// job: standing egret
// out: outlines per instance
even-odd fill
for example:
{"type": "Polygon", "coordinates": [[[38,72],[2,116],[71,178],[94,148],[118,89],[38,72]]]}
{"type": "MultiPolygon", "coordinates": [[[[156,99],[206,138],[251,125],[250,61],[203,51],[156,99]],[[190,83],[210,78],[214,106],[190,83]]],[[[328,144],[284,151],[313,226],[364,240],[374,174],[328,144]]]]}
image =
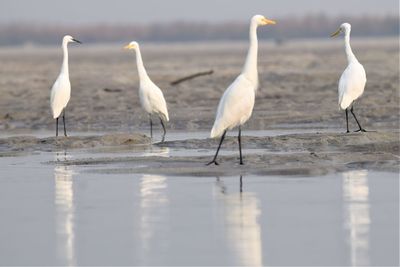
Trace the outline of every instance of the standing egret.
{"type": "Polygon", "coordinates": [[[150,134],[152,139],[152,114],[155,114],[159,117],[163,130],[162,142],[164,142],[166,131],[164,121],[169,122],[169,117],[166,102],[164,98],[163,94],[159,87],[152,82],[147,73],[144,67],[141,55],[140,48],[138,42],[132,41],[127,45],[123,48],[131,50],[135,50],[136,54],[136,58],[139,77],[140,81],[139,92],[139,96],[141,104],[144,110],[149,114],[150,126],[150,134]]]}
{"type": "Polygon", "coordinates": [[[206,165],[213,164],[218,165],[217,159],[218,153],[227,131],[239,125],[238,134],[238,138],[240,158],[240,164],[243,165],[241,145],[241,126],[251,117],[255,99],[255,93],[258,88],[257,54],[258,52],[257,27],[259,26],[271,24],[276,24],[276,22],[268,19],[260,15],[254,15],[251,20],[249,33],[250,39],[250,44],[245,64],[241,73],[227,89],[224,93],[219,103],[215,120],[210,137],[212,138],[221,137],[220,142],[213,160],[206,165]]]}
{"type": "Polygon", "coordinates": [[[359,127],[355,132],[361,131],[366,132],[359,122],[355,114],[353,109],[354,101],[358,99],[363,93],[366,82],[366,74],[363,66],[359,62],[353,53],[350,44],[350,39],[351,25],[348,23],[343,23],[335,33],[331,34],[331,37],[335,37],[341,33],[344,33],[345,46],[345,52],[347,57],[348,65],[342,74],[339,81],[338,91],[339,97],[338,101],[340,109],[345,110],[346,120],[347,133],[349,133],[348,118],[348,110],[350,106],[350,111],[355,119],[359,127]]]}
{"type": "Polygon", "coordinates": [[[56,119],[56,136],[58,136],[58,120],[62,112],[63,114],[64,135],[67,136],[66,128],[65,123],[65,110],[68,103],[70,99],[71,90],[71,86],[69,78],[68,55],[68,49],[67,47],[68,43],[73,42],[82,43],[69,35],[63,37],[62,47],[63,49],[63,61],[60,74],[53,85],[52,90],[51,88],[50,102],[53,118],[56,119]]]}

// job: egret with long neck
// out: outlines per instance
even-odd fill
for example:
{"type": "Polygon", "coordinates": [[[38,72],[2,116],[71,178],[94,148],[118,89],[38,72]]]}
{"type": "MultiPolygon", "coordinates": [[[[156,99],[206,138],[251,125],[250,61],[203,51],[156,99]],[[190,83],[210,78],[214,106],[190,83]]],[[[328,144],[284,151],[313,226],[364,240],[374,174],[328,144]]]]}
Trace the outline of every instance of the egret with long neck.
{"type": "Polygon", "coordinates": [[[260,15],[256,15],[251,18],[249,34],[250,44],[245,64],[241,73],[229,87],[225,91],[219,103],[216,118],[211,133],[211,138],[221,137],[216,153],[212,161],[207,164],[208,165],[213,164],[218,165],[217,156],[227,131],[232,129],[237,126],[239,127],[238,132],[238,139],[240,159],[240,163],[242,166],[243,162],[241,144],[241,127],[251,116],[254,105],[255,97],[255,93],[258,87],[257,55],[258,51],[257,28],[260,26],[271,24],[276,24],[276,22],[268,19],[260,15]]]}
{"type": "Polygon", "coordinates": [[[124,49],[134,50],[136,53],[136,61],[139,77],[140,83],[139,90],[139,94],[140,102],[144,110],[149,114],[150,130],[150,136],[153,137],[152,130],[152,124],[153,126],[152,117],[153,114],[158,116],[163,129],[162,142],[165,140],[166,130],[164,122],[168,122],[169,118],[166,101],[162,92],[160,88],[152,82],[147,73],[144,66],[140,50],[139,44],[133,40],[132,42],[125,46],[124,49]]]}
{"type": "Polygon", "coordinates": [[[71,86],[69,77],[68,54],[68,43],[73,42],[82,43],[69,35],[63,37],[62,47],[63,51],[63,60],[60,73],[53,86],[51,90],[50,100],[50,104],[53,118],[56,119],[56,136],[58,136],[58,120],[62,112],[63,116],[64,134],[66,137],[67,135],[65,117],[65,110],[68,103],[70,99],[71,91],[71,86]]]}
{"type": "Polygon", "coordinates": [[[356,132],[360,131],[363,132],[367,132],[361,125],[354,112],[354,102],[363,94],[366,82],[366,75],[364,67],[360,63],[355,56],[352,50],[350,43],[350,39],[351,25],[348,23],[343,23],[336,32],[335,32],[330,36],[333,37],[343,33],[344,35],[345,52],[347,58],[348,64],[346,68],[342,74],[339,81],[338,92],[339,99],[338,103],[340,109],[345,110],[346,123],[347,133],[349,133],[348,114],[349,109],[355,120],[359,128],[356,132]]]}
{"type": "Polygon", "coordinates": [[[258,41],[257,32],[258,24],[252,20],[250,24],[249,35],[249,48],[246,59],[245,64],[242,71],[242,74],[246,76],[246,78],[253,82],[255,85],[255,90],[257,90],[258,86],[258,71],[257,67],[258,49],[258,41]]]}

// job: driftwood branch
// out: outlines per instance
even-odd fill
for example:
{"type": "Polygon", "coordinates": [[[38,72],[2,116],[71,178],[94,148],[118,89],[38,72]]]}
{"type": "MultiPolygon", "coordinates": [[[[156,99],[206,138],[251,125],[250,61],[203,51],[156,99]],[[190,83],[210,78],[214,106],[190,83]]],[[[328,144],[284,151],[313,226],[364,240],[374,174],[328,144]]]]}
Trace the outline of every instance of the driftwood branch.
{"type": "Polygon", "coordinates": [[[201,72],[197,73],[187,76],[184,77],[171,82],[170,84],[172,85],[176,85],[187,80],[188,80],[201,76],[207,75],[211,75],[213,72],[213,70],[208,70],[210,71],[201,72]]]}
{"type": "Polygon", "coordinates": [[[114,88],[116,89],[110,88],[104,88],[103,90],[106,92],[121,92],[122,90],[123,89],[114,88]]]}

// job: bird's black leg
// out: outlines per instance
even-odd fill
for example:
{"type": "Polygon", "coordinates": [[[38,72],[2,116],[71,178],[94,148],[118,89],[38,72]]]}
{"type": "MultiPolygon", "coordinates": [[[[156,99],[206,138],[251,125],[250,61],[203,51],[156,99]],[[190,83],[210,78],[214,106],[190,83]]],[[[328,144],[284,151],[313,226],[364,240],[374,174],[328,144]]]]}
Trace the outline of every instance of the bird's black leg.
{"type": "Polygon", "coordinates": [[[64,108],[63,114],[63,118],[64,132],[64,136],[67,136],[66,128],[65,117],[65,110],[64,108]]]}
{"type": "Polygon", "coordinates": [[[58,137],[58,118],[56,118],[56,137],[58,137]]]}
{"type": "Polygon", "coordinates": [[[241,142],[241,128],[239,125],[238,138],[239,149],[240,157],[240,165],[243,165],[242,155],[241,142]]]}
{"type": "Polygon", "coordinates": [[[166,129],[163,121],[161,117],[160,116],[160,120],[163,130],[163,134],[161,143],[162,142],[164,142],[166,133],[166,129]]]}
{"type": "Polygon", "coordinates": [[[242,175],[240,175],[240,193],[244,192],[243,191],[243,188],[242,175]]]}
{"type": "Polygon", "coordinates": [[[152,130],[152,117],[150,113],[149,117],[150,125],[150,133],[151,139],[153,137],[152,130]]]}
{"type": "Polygon", "coordinates": [[[347,107],[345,111],[346,117],[346,125],[347,129],[346,133],[349,133],[348,118],[348,110],[347,107]]]}
{"type": "Polygon", "coordinates": [[[213,163],[216,165],[218,165],[220,164],[216,161],[218,154],[219,151],[221,146],[226,134],[226,130],[225,130],[220,140],[220,142],[215,155],[212,161],[206,164],[207,166],[213,163]]]}
{"type": "Polygon", "coordinates": [[[354,132],[360,132],[358,131],[364,132],[368,132],[364,129],[363,129],[358,120],[353,110],[353,105],[350,110],[350,111],[355,119],[359,127],[359,129],[354,132]]]}

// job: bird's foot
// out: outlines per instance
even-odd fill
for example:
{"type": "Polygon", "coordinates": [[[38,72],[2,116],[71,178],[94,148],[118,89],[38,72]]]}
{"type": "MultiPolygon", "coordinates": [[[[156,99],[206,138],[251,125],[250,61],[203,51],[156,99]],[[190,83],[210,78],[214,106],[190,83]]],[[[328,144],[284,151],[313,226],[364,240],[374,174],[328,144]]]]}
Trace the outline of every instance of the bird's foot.
{"type": "Polygon", "coordinates": [[[350,133],[349,129],[348,131],[347,129],[346,133],[350,133]]]}
{"type": "Polygon", "coordinates": [[[240,161],[239,165],[240,163],[240,165],[244,165],[243,161],[240,161]]]}
{"type": "Polygon", "coordinates": [[[219,164],[216,160],[212,160],[212,161],[206,164],[206,166],[208,166],[214,163],[215,165],[219,165],[219,164]]]}
{"type": "Polygon", "coordinates": [[[368,131],[362,128],[359,129],[353,132],[366,132],[368,131]]]}

